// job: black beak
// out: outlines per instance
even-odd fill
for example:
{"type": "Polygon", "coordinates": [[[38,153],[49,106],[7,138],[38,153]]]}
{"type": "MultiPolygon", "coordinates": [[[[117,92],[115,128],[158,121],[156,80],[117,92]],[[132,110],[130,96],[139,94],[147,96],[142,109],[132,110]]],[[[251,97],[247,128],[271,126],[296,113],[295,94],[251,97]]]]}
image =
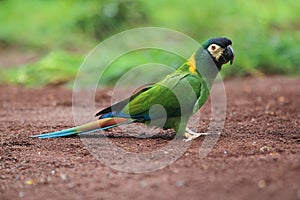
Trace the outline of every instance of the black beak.
{"type": "Polygon", "coordinates": [[[226,61],[225,63],[229,61],[230,61],[230,64],[232,64],[234,59],[234,51],[231,45],[228,45],[226,49],[224,50],[223,55],[225,57],[226,61]]]}

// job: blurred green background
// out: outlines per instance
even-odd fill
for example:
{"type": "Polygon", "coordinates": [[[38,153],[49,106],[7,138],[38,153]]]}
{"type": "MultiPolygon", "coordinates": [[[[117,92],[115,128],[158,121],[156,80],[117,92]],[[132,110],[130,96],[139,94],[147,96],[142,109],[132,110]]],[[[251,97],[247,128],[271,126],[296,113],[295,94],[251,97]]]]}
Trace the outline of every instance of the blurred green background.
{"type": "MultiPolygon", "coordinates": [[[[191,0],[187,1],[177,0],[163,0],[159,1],[139,0],[124,0],[120,1],[100,0],[67,0],[63,1],[57,0],[29,0],[25,1],[19,0],[0,0],[0,55],[0,60],[12,57],[13,62],[0,62],[0,84],[17,84],[33,86],[62,84],[72,81],[86,54],[99,43],[112,35],[132,28],[150,26],[164,27],[179,31],[201,42],[209,38],[217,36],[227,36],[233,40],[236,57],[233,67],[224,67],[222,71],[223,77],[242,76],[250,75],[257,76],[280,74],[294,76],[300,76],[300,21],[299,17],[300,9],[300,2],[293,0],[284,0],[246,1],[234,0],[230,1],[216,0],[191,0]],[[22,55],[31,55],[30,59],[24,59],[22,55]],[[9,56],[15,53],[16,56],[9,56]]],[[[152,61],[164,63],[172,63],[172,67],[176,67],[183,61],[179,59],[175,60],[173,55],[163,55],[158,51],[150,51],[148,56],[139,53],[133,54],[121,62],[115,63],[114,70],[106,74],[105,84],[112,84],[127,70],[133,66],[132,59],[139,63],[152,61]]]]}

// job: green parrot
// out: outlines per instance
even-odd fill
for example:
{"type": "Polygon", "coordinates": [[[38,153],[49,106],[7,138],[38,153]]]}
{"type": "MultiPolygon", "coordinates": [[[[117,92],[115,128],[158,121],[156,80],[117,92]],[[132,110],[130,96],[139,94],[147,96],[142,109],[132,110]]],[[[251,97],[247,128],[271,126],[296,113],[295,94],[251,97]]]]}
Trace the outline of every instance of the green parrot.
{"type": "Polygon", "coordinates": [[[148,125],[160,127],[164,129],[174,129],[179,136],[185,137],[185,141],[189,141],[207,133],[195,133],[187,128],[188,119],[203,106],[209,96],[211,87],[214,80],[223,65],[229,62],[232,64],[234,59],[234,53],[231,40],[224,37],[218,37],[210,39],[203,43],[199,49],[184,63],[175,71],[167,76],[162,80],[154,84],[147,85],[129,97],[117,103],[98,112],[95,116],[99,118],[97,121],[64,130],[54,132],[35,135],[30,137],[45,138],[51,138],[90,133],[102,130],[106,130],[115,127],[126,124],[135,123],[143,123],[148,125]]]}

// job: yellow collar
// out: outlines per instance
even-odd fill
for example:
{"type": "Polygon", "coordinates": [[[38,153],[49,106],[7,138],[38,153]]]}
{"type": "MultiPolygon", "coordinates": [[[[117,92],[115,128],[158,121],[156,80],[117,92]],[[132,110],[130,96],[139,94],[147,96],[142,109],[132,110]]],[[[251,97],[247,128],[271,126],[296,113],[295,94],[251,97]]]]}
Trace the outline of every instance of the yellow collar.
{"type": "Polygon", "coordinates": [[[194,58],[195,55],[194,54],[188,59],[187,64],[188,66],[189,64],[189,72],[192,73],[196,73],[196,69],[195,56],[194,58]]]}

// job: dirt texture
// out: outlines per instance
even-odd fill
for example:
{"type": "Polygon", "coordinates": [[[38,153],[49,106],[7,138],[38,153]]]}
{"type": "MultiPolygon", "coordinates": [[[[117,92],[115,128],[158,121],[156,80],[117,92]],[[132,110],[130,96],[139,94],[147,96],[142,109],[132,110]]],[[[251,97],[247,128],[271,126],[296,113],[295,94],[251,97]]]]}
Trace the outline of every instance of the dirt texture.
{"type": "MultiPolygon", "coordinates": [[[[283,77],[263,77],[258,78],[229,79],[225,81],[225,86],[227,97],[226,121],[220,137],[213,149],[205,158],[199,158],[199,149],[205,137],[196,139],[182,156],[176,161],[161,169],[144,173],[128,173],[113,169],[96,159],[86,146],[79,136],[53,139],[39,139],[29,138],[31,134],[58,130],[74,126],[72,111],[72,90],[61,87],[33,88],[26,88],[15,86],[0,86],[0,135],[1,139],[0,154],[0,200],[21,199],[300,199],[300,79],[283,77]]],[[[117,128],[105,133],[112,137],[108,138],[95,138],[99,140],[108,140],[128,152],[140,153],[151,152],[162,148],[170,142],[173,136],[170,132],[160,132],[151,138],[143,138],[129,137],[126,133],[126,126],[121,129],[117,128]]],[[[97,91],[96,99],[99,109],[110,104],[110,89],[97,91]]],[[[210,120],[209,103],[201,109],[201,120],[199,131],[205,131],[210,120]]],[[[118,159],[117,155],[111,159],[118,159]]],[[[131,125],[129,129],[136,127],[131,125]]],[[[137,129],[142,131],[144,127],[137,129]]]]}

